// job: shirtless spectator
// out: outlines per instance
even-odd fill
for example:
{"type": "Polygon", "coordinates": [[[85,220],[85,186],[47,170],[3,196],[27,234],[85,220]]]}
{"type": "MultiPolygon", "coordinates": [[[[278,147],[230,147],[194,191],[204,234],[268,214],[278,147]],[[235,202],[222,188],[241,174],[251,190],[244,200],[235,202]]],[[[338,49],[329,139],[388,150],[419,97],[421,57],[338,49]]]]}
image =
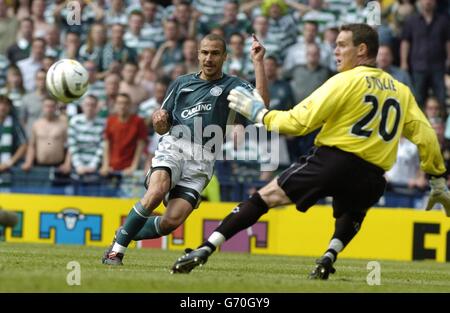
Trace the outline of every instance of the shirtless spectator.
{"type": "Polygon", "coordinates": [[[69,158],[65,148],[65,144],[67,140],[67,122],[65,118],[57,114],[58,104],[53,98],[47,97],[43,103],[43,110],[42,117],[40,118],[33,124],[30,141],[27,151],[26,158],[22,168],[24,171],[28,171],[34,166],[56,166],[63,173],[70,173],[70,158],[69,158]]]}
{"type": "Polygon", "coordinates": [[[133,63],[126,63],[123,68],[122,73],[123,80],[120,82],[119,92],[129,94],[132,102],[132,111],[136,113],[140,103],[147,99],[150,96],[147,90],[143,87],[141,85],[137,84],[135,79],[138,71],[138,66],[133,63]]]}

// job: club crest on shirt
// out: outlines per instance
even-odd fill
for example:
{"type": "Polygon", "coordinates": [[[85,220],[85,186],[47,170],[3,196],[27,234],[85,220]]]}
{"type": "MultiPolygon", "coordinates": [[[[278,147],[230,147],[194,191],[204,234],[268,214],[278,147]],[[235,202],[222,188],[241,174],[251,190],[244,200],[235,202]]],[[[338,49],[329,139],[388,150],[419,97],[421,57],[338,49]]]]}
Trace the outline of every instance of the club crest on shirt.
{"type": "Polygon", "coordinates": [[[210,93],[211,95],[216,97],[221,95],[223,91],[223,90],[220,86],[217,86],[213,87],[210,91],[210,93]]]}

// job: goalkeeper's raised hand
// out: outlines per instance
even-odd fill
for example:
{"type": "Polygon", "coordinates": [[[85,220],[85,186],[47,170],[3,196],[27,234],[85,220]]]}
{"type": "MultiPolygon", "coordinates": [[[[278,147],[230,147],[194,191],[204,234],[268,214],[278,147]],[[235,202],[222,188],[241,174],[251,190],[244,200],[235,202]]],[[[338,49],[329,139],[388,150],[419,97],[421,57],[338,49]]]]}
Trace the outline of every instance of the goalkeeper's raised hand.
{"type": "Polygon", "coordinates": [[[263,123],[263,117],[268,111],[265,106],[264,102],[262,98],[259,94],[255,88],[252,93],[243,87],[239,86],[231,90],[227,98],[230,102],[228,107],[234,110],[241,114],[251,121],[255,123],[263,123]]]}
{"type": "Polygon", "coordinates": [[[450,217],[450,193],[447,187],[445,178],[439,177],[441,178],[430,178],[430,184],[431,190],[428,202],[425,210],[431,210],[436,203],[441,203],[445,210],[447,216],[450,217]]]}

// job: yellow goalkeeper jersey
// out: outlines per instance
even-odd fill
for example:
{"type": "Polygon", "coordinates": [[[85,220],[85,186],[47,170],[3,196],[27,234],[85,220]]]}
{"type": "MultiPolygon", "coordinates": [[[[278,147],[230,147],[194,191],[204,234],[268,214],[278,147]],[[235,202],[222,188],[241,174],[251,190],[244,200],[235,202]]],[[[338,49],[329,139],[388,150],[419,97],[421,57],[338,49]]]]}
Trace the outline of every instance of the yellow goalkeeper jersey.
{"type": "Polygon", "coordinates": [[[264,118],[264,123],[268,130],[277,131],[284,134],[304,135],[322,126],[322,128],[315,140],[315,145],[335,147],[354,154],[365,160],[382,168],[386,171],[392,167],[396,159],[399,140],[402,135],[418,146],[422,169],[427,173],[433,175],[441,175],[446,171],[437,137],[434,130],[423,113],[418,106],[409,88],[396,80],[387,73],[380,69],[367,66],[357,66],[356,68],[338,74],[332,77],[305,99],[289,111],[269,111],[264,118]]]}

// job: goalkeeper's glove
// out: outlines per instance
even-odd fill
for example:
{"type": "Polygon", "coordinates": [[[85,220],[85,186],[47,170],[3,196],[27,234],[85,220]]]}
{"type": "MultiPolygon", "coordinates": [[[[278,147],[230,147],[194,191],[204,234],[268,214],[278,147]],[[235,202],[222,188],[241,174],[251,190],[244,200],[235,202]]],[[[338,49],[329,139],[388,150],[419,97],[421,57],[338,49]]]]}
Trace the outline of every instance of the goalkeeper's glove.
{"type": "Polygon", "coordinates": [[[447,216],[450,217],[450,193],[447,187],[445,178],[442,177],[438,178],[432,177],[429,182],[430,184],[431,190],[428,202],[425,210],[431,210],[435,203],[441,203],[445,210],[447,216]]]}
{"type": "Polygon", "coordinates": [[[262,98],[259,94],[255,88],[252,93],[243,87],[239,86],[231,90],[227,98],[230,102],[228,107],[234,110],[241,114],[251,121],[255,123],[263,123],[264,116],[268,111],[265,106],[264,102],[262,98]]]}

